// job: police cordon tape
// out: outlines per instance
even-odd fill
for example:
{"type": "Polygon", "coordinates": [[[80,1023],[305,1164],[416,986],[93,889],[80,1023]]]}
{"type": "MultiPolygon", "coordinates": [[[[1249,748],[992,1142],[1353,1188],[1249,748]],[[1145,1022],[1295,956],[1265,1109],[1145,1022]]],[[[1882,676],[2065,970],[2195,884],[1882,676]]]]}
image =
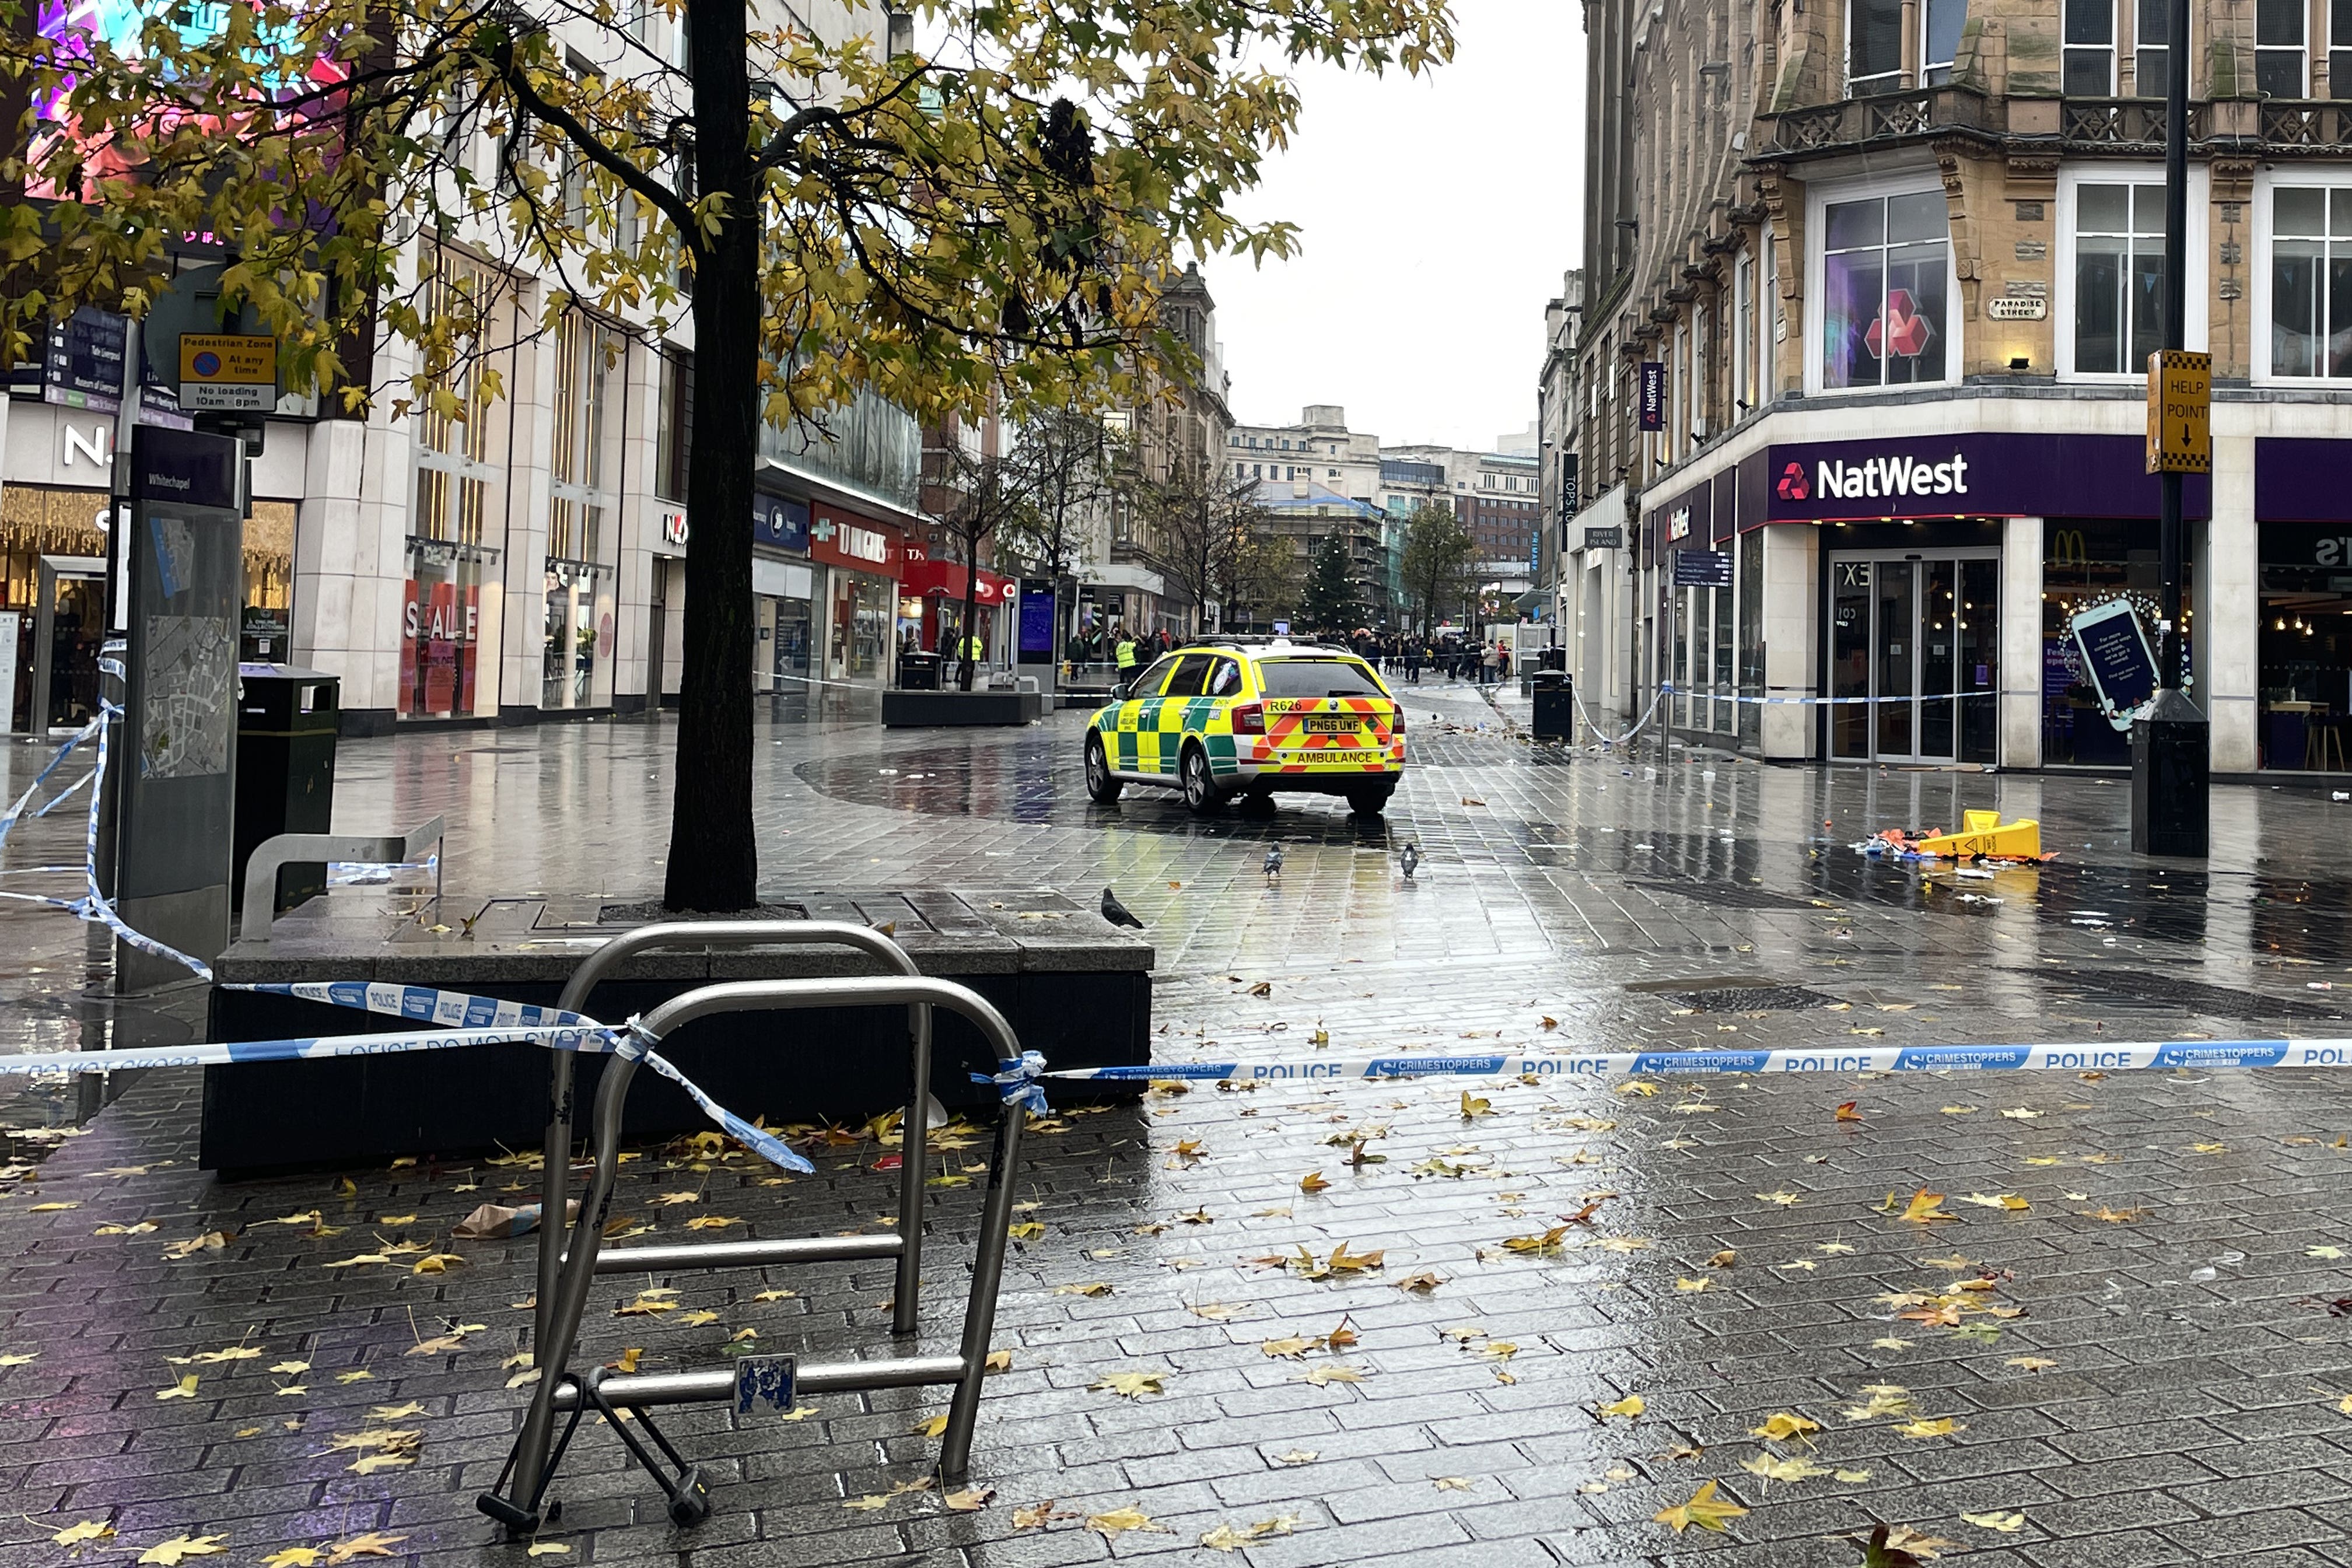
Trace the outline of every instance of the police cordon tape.
{"type": "Polygon", "coordinates": [[[446,1032],[351,1035],[81,1052],[0,1055],[0,1076],[107,1072],[152,1068],[232,1065],[256,1062],[339,1058],[509,1044],[537,1044],[546,1048],[633,1057],[678,1086],[716,1125],[781,1169],[809,1174],[814,1168],[773,1133],[750,1123],[721,1106],[658,1053],[635,1020],[611,1026],[573,1012],[432,988],[357,982],[230,984],[224,988],[293,996],[385,1016],[444,1025],[446,1032]]]}
{"type": "Polygon", "coordinates": [[[1154,1064],[1046,1071],[1048,1079],[1087,1081],[1213,1080],[1231,1081],[1324,1081],[1432,1076],[1583,1079],[1864,1072],[1888,1073],[1995,1070],[2151,1070],[2352,1067],[2352,1038],[2306,1040],[2186,1041],[1991,1045],[1936,1044],[1836,1049],[1703,1050],[1572,1054],[1443,1054],[1154,1064]]]}
{"type": "MultiPolygon", "coordinates": [[[[106,925],[124,942],[147,953],[186,967],[201,980],[213,978],[208,964],[132,929],[120,916],[102,891],[98,873],[98,840],[104,778],[109,758],[109,731],[124,710],[101,695],[99,713],[66,741],[0,820],[0,853],[34,795],[75,748],[95,736],[98,750],[91,772],[33,815],[43,817],[88,782],[91,786],[85,837],[85,860],[80,868],[57,868],[61,871],[80,870],[86,889],[83,897],[71,900],[0,890],[0,899],[47,905],[72,914],[84,921],[106,925]]],[[[123,679],[123,665],[116,658],[102,656],[98,662],[100,674],[123,679]]]]}

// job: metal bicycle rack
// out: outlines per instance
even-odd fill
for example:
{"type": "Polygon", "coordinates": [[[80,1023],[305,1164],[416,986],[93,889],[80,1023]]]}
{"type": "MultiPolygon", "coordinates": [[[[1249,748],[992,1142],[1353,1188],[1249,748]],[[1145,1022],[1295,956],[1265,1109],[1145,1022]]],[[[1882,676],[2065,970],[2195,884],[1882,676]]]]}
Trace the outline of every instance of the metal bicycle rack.
{"type": "MultiPolygon", "coordinates": [[[[917,1331],[916,1286],[919,1269],[927,1152],[924,1119],[931,1072],[931,1007],[926,1003],[908,1005],[911,1080],[905,1126],[919,1135],[902,1137],[900,1214],[899,1236],[837,1239],[704,1244],[607,1250],[599,1271],[665,1270],[896,1257],[898,1264],[892,1332],[904,1335],[917,1331]]],[[[794,920],[656,923],[621,933],[586,956],[567,981],[556,1005],[584,1016],[593,990],[630,958],[647,952],[707,947],[740,948],[772,945],[830,945],[857,949],[902,976],[920,976],[914,961],[886,933],[850,922],[794,920]]],[[[544,1141],[533,1353],[550,1341],[562,1247],[573,1106],[574,1053],[556,1050],[550,1055],[550,1119],[544,1141]]]]}
{"type": "MultiPolygon", "coordinates": [[[[599,1246],[617,1171],[623,1106],[639,1058],[617,1055],[605,1068],[594,1108],[595,1167],[562,1257],[547,1329],[534,1343],[534,1363],[542,1371],[521,1433],[493,1489],[478,1497],[477,1507],[517,1535],[531,1533],[561,1507],[544,1508],[547,1491],[584,1414],[598,1411],[666,1492],[671,1521],[685,1529],[707,1519],[710,1505],[697,1468],[686,1461],[645,1413],[655,1405],[734,1402],[743,1410],[746,1361],[730,1369],[698,1373],[573,1374],[567,1370],[595,1273],[898,1257],[904,1275],[920,1227],[919,1207],[901,1208],[899,1236],[614,1249],[603,1254],[599,1246]],[[558,1410],[570,1413],[560,1437],[553,1430],[558,1410]],[[641,1426],[660,1458],[639,1440],[630,1425],[641,1426]],[[616,1418],[624,1410],[636,1414],[631,1425],[616,1418]]],[[[1024,1107],[1008,1101],[998,1122],[959,1352],[952,1355],[889,1357],[801,1366],[792,1358],[759,1358],[780,1363],[784,1394],[955,1384],[939,1467],[950,1481],[966,1474],[1003,1269],[1024,1107]]],[[[913,975],[741,982],[706,985],[663,1004],[638,1022],[642,1035],[656,1044],[687,1023],[716,1014],[847,1006],[944,1007],[974,1024],[1000,1062],[1018,1060],[1023,1053],[1010,1023],[981,995],[954,983],[913,975]]],[[[912,1289],[900,1288],[895,1315],[912,1327],[912,1289]]],[[[919,1097],[909,1126],[922,1126],[919,1097]]],[[[919,1202],[920,1174],[910,1177],[919,1202]]]]}

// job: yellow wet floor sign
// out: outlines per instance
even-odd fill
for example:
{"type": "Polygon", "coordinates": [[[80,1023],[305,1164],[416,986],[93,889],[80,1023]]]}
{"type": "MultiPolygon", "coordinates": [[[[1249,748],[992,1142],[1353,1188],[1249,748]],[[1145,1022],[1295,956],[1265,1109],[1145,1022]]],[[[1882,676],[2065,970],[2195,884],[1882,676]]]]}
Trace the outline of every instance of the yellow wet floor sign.
{"type": "Polygon", "coordinates": [[[1964,826],[1959,833],[1933,836],[1917,841],[1912,846],[1919,854],[1958,858],[1983,856],[1997,858],[2039,858],[2041,852],[2038,821],[2028,819],[2001,825],[1999,811],[1969,810],[1964,813],[1964,826]]]}

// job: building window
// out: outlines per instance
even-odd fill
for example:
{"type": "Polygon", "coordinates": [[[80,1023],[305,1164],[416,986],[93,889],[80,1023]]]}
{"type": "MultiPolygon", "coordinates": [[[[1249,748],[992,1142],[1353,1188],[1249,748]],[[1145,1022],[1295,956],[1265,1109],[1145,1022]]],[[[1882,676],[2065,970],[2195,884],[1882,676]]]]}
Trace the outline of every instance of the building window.
{"type": "Polygon", "coordinates": [[[1771,403],[1777,395],[1776,346],[1782,334],[1781,297],[1778,285],[1776,238],[1769,227],[1762,232],[1759,251],[1759,309],[1758,314],[1758,390],[1759,405],[1771,403]]]}
{"type": "Polygon", "coordinates": [[[563,709],[602,705],[611,700],[616,578],[612,559],[616,504],[617,426],[611,416],[616,389],[625,379],[619,339],[598,320],[573,309],[560,320],[552,346],[555,357],[550,464],[550,501],[545,580],[542,708],[563,709]]]}
{"type": "Polygon", "coordinates": [[[1710,434],[1706,415],[1706,408],[1711,375],[1708,348],[1712,329],[1711,312],[1705,304],[1696,306],[1690,353],[1689,423],[1693,443],[1704,442],[1710,434]]]}
{"type": "Polygon", "coordinates": [[[2063,0],[2063,91],[2069,97],[2106,97],[2114,92],[2115,0],[2063,0]]]}
{"type": "Polygon", "coordinates": [[[2135,92],[2138,97],[2161,98],[2168,91],[2168,0],[2137,0],[2135,34],[2135,92]]]}
{"type": "Polygon", "coordinates": [[[2304,0],[2255,0],[2253,6],[2253,85],[2266,99],[2300,99],[2303,95],[2303,29],[2307,21],[2304,0]]]}
{"type": "Polygon", "coordinates": [[[1744,250],[1738,256],[1734,268],[1733,395],[1736,401],[1735,418],[1756,405],[1754,306],[1756,280],[1754,252],[1744,250]]]}
{"type": "Polygon", "coordinates": [[[1902,86],[1903,5],[1900,0],[1849,0],[1847,62],[1848,96],[1856,96],[1896,89],[1902,86]]]}
{"type": "Polygon", "coordinates": [[[2352,375],[2352,188],[2273,187],[2270,277],[2271,374],[2279,376],[2344,378],[2352,375]]]}
{"type": "Polygon", "coordinates": [[[1919,83],[1927,87],[1949,83],[1957,48],[1967,16],[1967,0],[1925,0],[1920,42],[1921,56],[1919,83]]]}
{"type": "Polygon", "coordinates": [[[2339,100],[2352,99],[2352,0],[2331,0],[2329,11],[2329,89],[2331,97],[2339,100]]]}
{"type": "Polygon", "coordinates": [[[665,346],[660,352],[660,384],[655,470],[655,493],[661,499],[682,502],[686,500],[690,461],[694,389],[694,356],[691,351],[665,346]]]}
{"type": "Polygon", "coordinates": [[[492,531],[503,483],[502,420],[491,416],[486,373],[498,366],[486,338],[495,336],[507,305],[493,275],[456,252],[435,248],[422,252],[421,302],[427,319],[460,331],[459,358],[446,384],[456,405],[426,404],[416,416],[414,504],[411,510],[395,711],[403,718],[450,718],[496,712],[499,694],[499,659],[477,655],[498,647],[499,619],[497,578],[501,540],[492,531]]]}
{"type": "Polygon", "coordinates": [[[2149,353],[2162,346],[2164,194],[2161,184],[2082,184],[2074,186],[2074,371],[2086,374],[2139,374],[2149,353]]]}
{"type": "Polygon", "coordinates": [[[2306,0],[2256,0],[2256,87],[2263,96],[2298,100],[2305,95],[2305,58],[2306,0]]]}
{"type": "Polygon", "coordinates": [[[1820,385],[1826,390],[1942,382],[1947,379],[1947,330],[1950,269],[1948,210],[1940,190],[1825,204],[1821,231],[1823,235],[1820,385]]]}

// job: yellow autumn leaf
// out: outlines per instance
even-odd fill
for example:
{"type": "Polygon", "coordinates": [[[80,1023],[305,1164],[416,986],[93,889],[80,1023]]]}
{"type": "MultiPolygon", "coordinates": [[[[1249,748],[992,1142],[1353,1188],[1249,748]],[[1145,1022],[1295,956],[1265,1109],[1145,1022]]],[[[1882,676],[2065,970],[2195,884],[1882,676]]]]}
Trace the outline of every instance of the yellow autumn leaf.
{"type": "Polygon", "coordinates": [[[1695,1293],[1706,1291],[1713,1288],[1714,1281],[1705,1278],[1678,1278],[1675,1282],[1675,1290],[1682,1293],[1695,1293]]]}
{"type": "Polygon", "coordinates": [[[1950,1416],[1932,1419],[1923,1418],[1902,1424],[1894,1428],[1901,1436],[1913,1438],[1925,1438],[1950,1436],[1967,1429],[1966,1425],[1950,1416]]]}
{"type": "Polygon", "coordinates": [[[1952,1220],[1958,1217],[1940,1208],[1945,1194],[1922,1188],[1915,1192],[1906,1207],[1897,1217],[1903,1221],[1923,1224],[1952,1220]]]}
{"type": "Polygon", "coordinates": [[[1718,1532],[1726,1531],[1727,1520],[1746,1515],[1749,1510],[1727,1500],[1717,1498],[1717,1481],[1710,1479],[1703,1483],[1686,1502],[1661,1510],[1654,1516],[1654,1521],[1666,1524],[1678,1535],[1690,1525],[1718,1532]]]}
{"type": "Polygon", "coordinates": [[[1982,1513],[1963,1513],[1959,1516],[1964,1522],[1981,1528],[2005,1533],[2017,1533],[2027,1521],[2021,1512],[1990,1511],[1982,1513]]]}
{"type": "Polygon", "coordinates": [[[1055,1294],[1067,1294],[1091,1298],[1106,1296],[1112,1293],[1114,1288],[1107,1282],[1088,1282],[1081,1284],[1072,1284],[1058,1286],[1054,1289],[1055,1294]]]}
{"type": "Polygon", "coordinates": [[[700,1215],[686,1221],[686,1228],[695,1231],[714,1231],[745,1224],[741,1218],[733,1216],[700,1215]]]}
{"type": "Polygon", "coordinates": [[[1020,1241],[1033,1241],[1040,1238],[1045,1234],[1045,1226],[1042,1222],[1030,1221],[1013,1224],[1008,1226],[1007,1235],[1010,1239],[1020,1241]]]}
{"type": "Polygon", "coordinates": [[[908,1430],[912,1436],[935,1438],[943,1435],[949,1419],[947,1415],[940,1414],[919,1422],[908,1430]]]}
{"type": "Polygon", "coordinates": [[[886,1507],[889,1500],[887,1495],[867,1494],[857,1498],[845,1500],[841,1505],[844,1509],[858,1510],[873,1510],[886,1507]]]}
{"type": "Polygon", "coordinates": [[[1301,1191],[1310,1194],[1318,1193],[1328,1188],[1331,1184],[1318,1171],[1310,1173],[1300,1179],[1298,1185],[1301,1191]]]}
{"type": "Polygon", "coordinates": [[[1101,1534],[1108,1540],[1116,1540],[1120,1534],[1130,1531],[1146,1532],[1167,1532],[1167,1527],[1159,1524],[1138,1509],[1130,1506],[1088,1516],[1086,1521],[1086,1527],[1101,1534]]]}
{"type": "Polygon", "coordinates": [[[1792,1483],[1829,1475],[1831,1469],[1802,1458],[1782,1458],[1764,1453],[1741,1462],[1742,1468],[1769,1481],[1792,1483]]]}
{"type": "Polygon", "coordinates": [[[450,1268],[463,1265],[465,1260],[460,1255],[446,1253],[434,1253],[417,1258],[412,1266],[412,1273],[416,1275],[446,1273],[450,1268]]]}
{"type": "Polygon", "coordinates": [[[1631,1421],[1643,1414],[1645,1407],[1644,1398],[1638,1394],[1633,1394],[1612,1403],[1598,1406],[1597,1415],[1603,1419],[1612,1416],[1622,1416],[1631,1421]]]}
{"type": "Polygon", "coordinates": [[[314,1568],[322,1561],[323,1553],[320,1549],[311,1547],[289,1547],[265,1556],[262,1560],[265,1568],[314,1568]]]}
{"type": "Polygon", "coordinates": [[[1165,1392],[1161,1383],[1166,1373],[1128,1373],[1111,1374],[1089,1385],[1092,1389],[1111,1392],[1123,1397],[1138,1399],[1148,1394],[1161,1394],[1165,1392]]]}
{"type": "Polygon", "coordinates": [[[2022,1197],[2009,1194],[1990,1194],[1979,1193],[1972,1193],[1963,1197],[1960,1201],[1978,1206],[2021,1213],[2030,1209],[2030,1203],[2022,1197]]]}
{"type": "Polygon", "coordinates": [[[1770,1415],[1758,1427],[1750,1429],[1751,1436],[1772,1441],[1783,1441],[1806,1436],[1822,1430],[1820,1424],[1791,1412],[1782,1411],[1770,1415]]]}
{"type": "Polygon", "coordinates": [[[179,1398],[192,1398],[195,1395],[199,1380],[197,1374],[190,1373],[182,1376],[173,1386],[156,1392],[154,1397],[159,1401],[179,1398]]]}
{"type": "Polygon", "coordinates": [[[54,1533],[51,1538],[55,1544],[75,1550],[89,1542],[115,1538],[116,1531],[111,1524],[101,1521],[83,1521],[54,1533]]]}
{"type": "Polygon", "coordinates": [[[1364,1375],[1359,1369],[1345,1365],[1317,1366],[1294,1381],[1302,1381],[1319,1387],[1334,1383],[1360,1384],[1365,1381],[1364,1375]]]}
{"type": "Polygon", "coordinates": [[[395,1555],[392,1549],[409,1539],[404,1535],[394,1535],[375,1531],[369,1531],[346,1541],[330,1544],[326,1560],[329,1568],[338,1568],[360,1556],[390,1557],[395,1555]]]}
{"type": "Polygon", "coordinates": [[[527,1555],[532,1557],[550,1555],[570,1555],[573,1548],[567,1544],[550,1542],[533,1542],[528,1549],[527,1555]]]}
{"type": "Polygon", "coordinates": [[[184,1535],[163,1542],[143,1552],[136,1561],[142,1565],[153,1565],[157,1568],[173,1568],[185,1558],[218,1554],[226,1551],[226,1535],[223,1534],[210,1534],[194,1537],[184,1535]]]}

